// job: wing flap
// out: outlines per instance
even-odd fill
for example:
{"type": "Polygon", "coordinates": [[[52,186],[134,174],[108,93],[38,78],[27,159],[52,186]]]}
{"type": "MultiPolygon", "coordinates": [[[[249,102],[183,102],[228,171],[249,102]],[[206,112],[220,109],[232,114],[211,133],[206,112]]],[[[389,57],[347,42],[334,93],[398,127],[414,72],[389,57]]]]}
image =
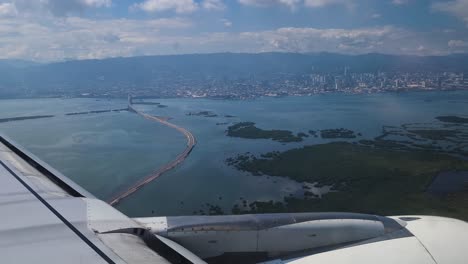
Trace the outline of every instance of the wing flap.
{"type": "Polygon", "coordinates": [[[143,230],[142,226],[104,202],[95,198],[73,182],[53,169],[33,155],[25,151],[15,143],[0,136],[0,211],[1,215],[0,220],[0,255],[4,263],[160,263],[164,264],[170,262],[147,245],[142,232],[138,233],[128,233],[123,230],[143,230]]]}

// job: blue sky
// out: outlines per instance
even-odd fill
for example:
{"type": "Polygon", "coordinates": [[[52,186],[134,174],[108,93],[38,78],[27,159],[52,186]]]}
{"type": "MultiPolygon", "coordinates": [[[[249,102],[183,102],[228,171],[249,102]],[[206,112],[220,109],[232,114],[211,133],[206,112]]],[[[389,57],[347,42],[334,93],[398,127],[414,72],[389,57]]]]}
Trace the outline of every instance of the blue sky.
{"type": "Polygon", "coordinates": [[[0,57],[41,61],[57,61],[67,59],[90,59],[123,56],[224,52],[334,52],[348,54],[358,54],[374,52],[392,54],[435,55],[468,52],[468,0],[119,0],[0,0],[0,57]]]}

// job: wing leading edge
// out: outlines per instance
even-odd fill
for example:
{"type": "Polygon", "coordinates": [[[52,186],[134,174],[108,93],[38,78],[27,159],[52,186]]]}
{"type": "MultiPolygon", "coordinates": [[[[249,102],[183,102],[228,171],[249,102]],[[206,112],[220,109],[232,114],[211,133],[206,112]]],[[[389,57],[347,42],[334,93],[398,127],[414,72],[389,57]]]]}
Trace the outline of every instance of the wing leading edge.
{"type": "Polygon", "coordinates": [[[232,262],[233,256],[241,255],[254,256],[259,253],[273,261],[263,263],[274,264],[288,263],[295,264],[322,263],[400,263],[463,264],[468,258],[468,223],[459,220],[432,216],[402,216],[388,217],[347,213],[316,213],[227,216],[199,216],[143,218],[131,219],[101,200],[97,199],[79,186],[10,140],[0,135],[0,250],[3,263],[206,263],[198,257],[208,258],[215,263],[253,263],[251,258],[241,262],[232,262]]]}
{"type": "MultiPolygon", "coordinates": [[[[0,213],[0,254],[3,263],[165,263],[177,263],[185,261],[184,257],[162,243],[157,243],[158,237],[148,233],[142,225],[124,215],[106,203],[96,198],[64,176],[57,172],[4,136],[0,136],[0,213]]],[[[205,263],[197,258],[198,263],[205,263]]],[[[194,260],[197,256],[191,256],[194,260]]]]}

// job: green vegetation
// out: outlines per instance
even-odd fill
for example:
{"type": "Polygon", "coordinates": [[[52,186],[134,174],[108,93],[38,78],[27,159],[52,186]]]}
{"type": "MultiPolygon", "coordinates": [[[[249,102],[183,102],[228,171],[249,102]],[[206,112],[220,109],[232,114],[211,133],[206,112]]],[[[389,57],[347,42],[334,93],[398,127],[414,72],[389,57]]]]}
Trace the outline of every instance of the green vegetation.
{"type": "Polygon", "coordinates": [[[331,129],[321,130],[321,137],[324,138],[328,139],[343,138],[355,138],[357,137],[354,131],[342,128],[338,128],[340,129],[331,129]]]}
{"type": "MultiPolygon", "coordinates": [[[[352,143],[386,150],[411,151],[423,151],[447,154],[467,155],[466,147],[468,136],[468,130],[457,125],[445,125],[443,130],[435,124],[425,123],[408,123],[399,127],[395,126],[383,126],[382,135],[375,137],[374,140],[364,139],[352,143]]],[[[323,138],[330,139],[330,138],[337,139],[341,138],[348,139],[353,139],[357,137],[361,137],[362,133],[356,133],[351,130],[341,128],[337,129],[328,129],[319,131],[310,130],[307,132],[316,138],[320,132],[323,138]]],[[[231,132],[241,130],[242,132],[249,133],[248,138],[264,138],[268,136],[263,134],[266,131],[256,128],[252,122],[245,122],[231,126],[231,132]]],[[[297,137],[303,138],[309,135],[302,132],[297,134],[297,137]]],[[[266,132],[277,131],[290,132],[282,130],[271,130],[266,132]]]]}
{"type": "Polygon", "coordinates": [[[408,132],[415,134],[425,139],[434,140],[446,140],[450,137],[454,137],[458,134],[456,130],[452,130],[432,129],[421,129],[419,130],[408,130],[408,132]]]}
{"type": "Polygon", "coordinates": [[[457,155],[468,156],[468,128],[466,125],[454,123],[441,124],[433,123],[409,123],[399,126],[383,126],[382,135],[378,136],[373,140],[362,140],[358,142],[361,144],[382,148],[390,148],[394,150],[403,150],[407,151],[420,150],[428,151],[436,153],[455,154],[457,155]]]}
{"type": "Polygon", "coordinates": [[[377,139],[373,140],[360,140],[359,143],[366,146],[371,146],[382,149],[401,150],[408,150],[408,151],[412,150],[407,144],[412,144],[412,142],[404,141],[388,140],[380,139],[377,139]]]}
{"type": "Polygon", "coordinates": [[[241,122],[228,127],[227,135],[231,137],[236,137],[252,139],[270,139],[284,143],[289,142],[299,142],[303,140],[304,133],[298,134],[296,137],[291,131],[283,130],[264,130],[256,127],[254,122],[241,122]]]}
{"type": "Polygon", "coordinates": [[[218,115],[210,111],[201,111],[199,112],[190,112],[185,115],[190,116],[196,116],[213,117],[217,117],[218,115]]]}
{"type": "Polygon", "coordinates": [[[442,122],[452,123],[467,124],[468,122],[468,118],[466,118],[455,116],[440,116],[436,117],[436,119],[442,122]]]}
{"type": "MultiPolygon", "coordinates": [[[[426,188],[440,171],[455,170],[468,170],[468,161],[461,160],[447,155],[420,151],[399,151],[372,147],[342,142],[335,142],[327,144],[308,146],[280,153],[276,152],[268,153],[260,157],[241,155],[235,159],[231,159],[228,163],[241,170],[250,172],[255,175],[266,175],[286,177],[299,182],[317,182],[323,185],[333,185],[333,189],[337,191],[326,194],[320,199],[306,196],[302,198],[289,197],[285,198],[284,203],[266,202],[255,202],[249,206],[249,212],[282,212],[305,211],[351,211],[384,215],[405,214],[436,214],[468,219],[468,208],[466,204],[466,194],[453,195],[449,197],[437,197],[427,193],[426,188]]],[[[238,208],[233,208],[233,212],[238,213],[246,212],[238,208]]]]}
{"type": "Polygon", "coordinates": [[[311,130],[307,131],[309,132],[309,134],[317,138],[318,136],[317,131],[311,130]]]}
{"type": "Polygon", "coordinates": [[[224,213],[222,209],[219,205],[209,204],[211,203],[207,203],[201,207],[203,208],[192,212],[192,214],[197,215],[223,215],[224,213]]]}
{"type": "MultiPolygon", "coordinates": [[[[232,208],[232,213],[253,213],[312,211],[351,211],[384,215],[409,214],[435,214],[468,220],[468,208],[466,204],[468,197],[468,185],[464,191],[438,196],[429,193],[425,190],[440,172],[449,171],[468,170],[468,161],[458,158],[462,156],[468,157],[468,128],[460,124],[464,122],[462,118],[437,117],[441,121],[452,121],[446,124],[428,123],[410,123],[399,126],[383,126],[382,134],[372,139],[364,139],[348,142],[334,142],[326,144],[307,146],[282,152],[275,151],[258,155],[246,154],[226,159],[227,164],[257,176],[273,176],[286,177],[298,182],[317,183],[316,187],[331,186],[333,191],[325,194],[321,198],[308,190],[304,190],[302,194],[288,196],[282,201],[244,201],[232,208]]],[[[298,140],[304,138],[306,133],[300,133],[296,136],[289,131],[281,130],[264,130],[257,128],[253,122],[245,122],[229,127],[228,135],[251,138],[273,138],[280,141],[285,139],[298,140]]],[[[320,134],[323,139],[354,139],[363,135],[347,129],[340,128],[315,131],[308,131],[309,135],[316,137],[320,134]]]]}

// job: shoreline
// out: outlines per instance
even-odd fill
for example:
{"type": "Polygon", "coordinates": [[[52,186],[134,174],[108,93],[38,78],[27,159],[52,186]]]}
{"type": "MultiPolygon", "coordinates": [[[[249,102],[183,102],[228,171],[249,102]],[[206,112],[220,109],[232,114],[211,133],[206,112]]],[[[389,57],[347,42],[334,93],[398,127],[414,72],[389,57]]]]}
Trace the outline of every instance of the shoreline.
{"type": "MultiPolygon", "coordinates": [[[[284,95],[272,96],[262,95],[246,98],[238,98],[218,96],[194,97],[161,97],[149,95],[147,96],[135,96],[134,99],[158,99],[156,100],[165,99],[192,99],[196,100],[201,99],[206,99],[216,101],[251,101],[263,98],[267,98],[278,99],[290,97],[308,97],[312,96],[335,95],[352,95],[350,96],[385,94],[398,94],[415,93],[452,92],[458,92],[463,91],[468,92],[468,89],[436,89],[438,88],[430,89],[415,89],[408,88],[404,89],[392,91],[388,90],[373,92],[356,92],[356,93],[344,91],[330,91],[299,95],[299,94],[284,95]]],[[[117,96],[116,97],[102,96],[64,96],[54,95],[56,96],[32,97],[10,97],[8,98],[0,97],[0,100],[13,100],[58,99],[64,100],[73,99],[96,99],[119,100],[125,100],[128,98],[124,96],[121,97],[117,96]]]]}

